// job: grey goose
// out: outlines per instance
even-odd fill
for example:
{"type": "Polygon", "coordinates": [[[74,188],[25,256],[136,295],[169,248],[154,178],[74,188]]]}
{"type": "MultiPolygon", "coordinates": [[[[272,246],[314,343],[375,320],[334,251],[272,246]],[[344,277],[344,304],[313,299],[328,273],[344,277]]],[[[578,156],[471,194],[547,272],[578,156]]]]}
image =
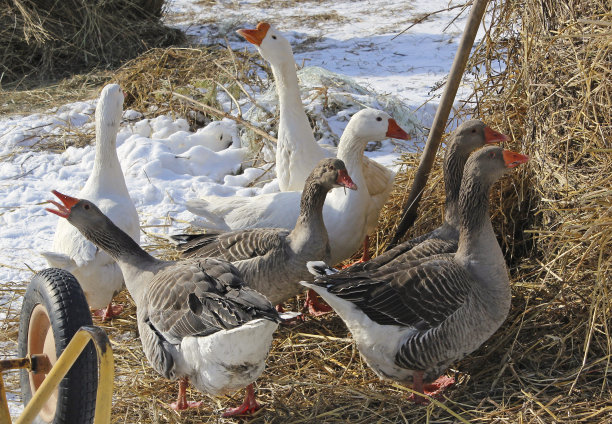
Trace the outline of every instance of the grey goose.
{"type": "Polygon", "coordinates": [[[492,129],[479,120],[474,119],[464,122],[452,132],[445,151],[443,166],[443,173],[445,188],[445,197],[444,220],[441,226],[428,233],[416,237],[398,245],[367,262],[360,262],[342,270],[341,272],[357,272],[378,268],[396,261],[403,262],[443,253],[451,253],[456,251],[459,237],[459,212],[458,200],[465,164],[470,154],[475,150],[489,144],[507,141],[509,137],[492,129]]]}
{"type": "MultiPolygon", "coordinates": [[[[489,192],[491,187],[507,170],[527,161],[528,157],[494,146],[488,146],[472,154],[466,164],[458,202],[459,212],[459,240],[457,253],[442,254],[355,273],[338,273],[321,262],[308,263],[310,271],[317,276],[314,283],[302,282],[305,286],[314,289],[341,317],[351,332],[364,359],[379,377],[406,383],[413,382],[414,390],[423,394],[423,381],[434,381],[450,364],[475,350],[495,332],[505,319],[509,310],[511,297],[508,273],[502,252],[495,237],[489,215],[489,192]]],[[[429,385],[435,390],[451,383],[452,379],[447,378],[429,385]]],[[[418,395],[415,401],[424,401],[418,395]]]]}
{"type": "MultiPolygon", "coordinates": [[[[300,201],[300,212],[292,231],[282,228],[261,228],[220,232],[213,231],[205,234],[193,235],[180,234],[173,237],[184,242],[178,246],[185,258],[217,257],[231,262],[241,273],[248,285],[264,295],[274,304],[279,304],[300,293],[305,289],[298,282],[311,277],[305,265],[309,261],[328,261],[330,257],[330,245],[323,214],[323,206],[329,191],[335,187],[343,187],[353,190],[358,189],[347,172],[343,161],[334,157],[321,160],[308,177],[300,201]]],[[[307,297],[307,304],[312,314],[318,314],[325,310],[324,305],[319,305],[315,297],[311,295],[307,297]]]]}
{"type": "Polygon", "coordinates": [[[179,380],[179,393],[177,402],[171,405],[175,409],[184,409],[201,404],[187,402],[185,392],[188,380],[201,391],[215,395],[222,394],[248,386],[244,403],[237,408],[226,411],[224,416],[250,412],[260,407],[255,400],[252,383],[263,371],[272,340],[272,335],[281,320],[278,313],[263,295],[246,286],[238,270],[229,262],[214,258],[189,259],[178,261],[164,261],[156,259],[143,250],[131,237],[121,230],[90,201],[75,198],[53,191],[62,203],[51,201],[58,209],[46,209],[60,216],[76,227],[87,239],[110,255],[119,265],[137,309],[137,323],[144,353],[153,368],[166,379],[179,380]]]}

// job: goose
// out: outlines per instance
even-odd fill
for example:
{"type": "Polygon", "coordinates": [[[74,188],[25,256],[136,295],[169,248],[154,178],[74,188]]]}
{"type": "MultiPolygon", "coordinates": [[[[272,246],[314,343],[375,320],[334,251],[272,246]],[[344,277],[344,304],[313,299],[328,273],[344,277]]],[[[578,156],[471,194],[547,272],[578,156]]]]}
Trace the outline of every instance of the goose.
{"type": "MultiPolygon", "coordinates": [[[[298,218],[301,193],[297,191],[286,191],[249,197],[238,196],[228,197],[210,196],[198,199],[192,199],[187,202],[187,209],[192,213],[206,217],[212,223],[216,223],[219,229],[230,230],[266,227],[293,229],[298,218]]],[[[331,263],[335,264],[350,257],[359,248],[367,234],[375,229],[380,209],[368,190],[364,189],[346,193],[338,188],[328,194],[323,210],[324,221],[328,232],[331,251],[331,263]]],[[[340,140],[337,157],[345,163],[348,171],[356,185],[363,188],[367,186],[367,179],[363,171],[363,153],[368,142],[382,139],[388,136],[401,138],[407,135],[386,112],[370,108],[366,108],[356,113],[350,120],[340,140]]]]}
{"type": "MultiPolygon", "coordinates": [[[[334,187],[344,187],[354,191],[358,189],[347,172],[345,164],[340,159],[328,158],[322,159],[307,179],[305,187],[301,195],[299,215],[292,231],[282,228],[262,228],[211,233],[196,235],[176,235],[174,239],[186,241],[178,246],[185,258],[217,257],[232,262],[241,273],[249,286],[265,296],[274,304],[279,304],[300,293],[305,289],[298,282],[310,277],[305,263],[315,260],[329,260],[330,254],[328,235],[323,217],[323,205],[328,192],[334,187]]],[[[316,315],[324,311],[324,307],[318,304],[316,297],[307,296],[306,303],[311,313],[316,315]]]]}
{"type": "Polygon", "coordinates": [[[180,381],[177,401],[170,406],[178,410],[200,406],[201,402],[186,402],[186,389],[188,381],[203,392],[218,395],[247,386],[244,403],[237,408],[226,410],[224,417],[251,412],[259,408],[254,396],[252,383],[263,371],[273,335],[281,319],[277,312],[263,295],[246,286],[238,270],[229,262],[214,258],[207,258],[172,261],[158,260],[147,253],[126,233],[121,230],[92,202],[68,196],[53,190],[62,203],[50,201],[58,209],[46,208],[50,212],[58,215],[76,228],[89,241],[112,257],[118,263],[125,278],[126,286],[136,305],[137,323],[144,353],[153,368],[165,378],[180,381]]]}
{"type": "MultiPolygon", "coordinates": [[[[92,201],[138,244],[140,239],[139,215],[128,192],[116,149],[116,138],[122,114],[124,96],[119,84],[109,84],[104,87],[97,105],[95,114],[96,136],[96,149],[92,172],[79,194],[81,198],[92,201]]],[[[64,220],[60,220],[57,225],[51,252],[41,252],[51,267],[63,268],[72,273],[80,283],[90,307],[94,309],[94,314],[100,316],[105,320],[110,319],[120,313],[123,308],[119,305],[112,305],[112,297],[124,287],[124,280],[120,268],[111,257],[80,234],[78,230],[64,220]]]]}
{"type": "MultiPolygon", "coordinates": [[[[301,100],[294,56],[289,41],[278,31],[267,22],[260,22],[255,29],[240,29],[236,32],[256,47],[262,57],[270,63],[274,77],[279,98],[280,119],[278,130],[278,141],[276,147],[276,170],[280,191],[301,191],[308,175],[321,158],[338,155],[336,149],[332,147],[326,148],[316,142],[301,100]]],[[[393,184],[395,173],[377,162],[365,157],[361,161],[369,194],[370,214],[372,216],[370,224],[377,222],[378,213],[389,197],[393,184]]],[[[409,140],[410,136],[406,132],[398,134],[390,134],[385,137],[409,140]]],[[[368,238],[364,238],[364,255],[362,260],[369,259],[368,238]]]]}
{"type": "MultiPolygon", "coordinates": [[[[497,146],[487,146],[472,154],[466,163],[458,201],[459,215],[459,239],[457,252],[453,254],[442,254],[358,273],[336,273],[323,262],[308,262],[309,271],[317,276],[313,283],[301,282],[305,286],[315,290],[341,317],[351,332],[364,359],[379,377],[407,383],[412,380],[415,392],[423,393],[423,381],[432,381],[442,373],[450,364],[475,350],[495,332],[505,319],[509,310],[511,297],[507,266],[490,222],[488,199],[491,186],[508,170],[528,160],[527,156],[505,150],[497,146]]],[[[454,382],[452,378],[442,377],[426,388],[434,390],[432,396],[454,382]]],[[[423,402],[422,396],[416,396],[414,401],[423,402]]]]}
{"type": "Polygon", "coordinates": [[[456,252],[459,235],[459,211],[458,200],[465,164],[470,154],[475,150],[485,145],[507,141],[509,137],[492,129],[479,120],[473,119],[464,122],[451,133],[444,156],[443,169],[445,188],[445,209],[444,220],[441,226],[430,232],[414,238],[403,243],[367,262],[360,262],[342,270],[342,272],[358,272],[371,269],[377,269],[384,265],[398,261],[408,261],[436,254],[456,252]]]}

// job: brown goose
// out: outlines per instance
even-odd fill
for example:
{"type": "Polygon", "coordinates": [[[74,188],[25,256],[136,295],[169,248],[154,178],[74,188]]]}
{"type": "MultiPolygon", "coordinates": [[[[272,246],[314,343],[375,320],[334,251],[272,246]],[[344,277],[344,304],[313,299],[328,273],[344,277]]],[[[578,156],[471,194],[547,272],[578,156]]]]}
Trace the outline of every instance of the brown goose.
{"type": "Polygon", "coordinates": [[[443,167],[446,199],[444,221],[441,226],[430,232],[407,241],[367,262],[357,263],[340,272],[357,272],[374,269],[396,261],[403,262],[443,253],[451,253],[456,251],[459,237],[459,211],[458,200],[465,164],[470,154],[475,150],[485,145],[506,141],[509,137],[490,128],[480,121],[475,119],[464,122],[452,133],[445,152],[443,167]]]}
{"type": "MultiPolygon", "coordinates": [[[[323,206],[328,192],[335,187],[345,187],[353,190],[357,189],[347,172],[344,162],[340,159],[328,158],[321,160],[309,176],[301,196],[300,213],[295,226],[291,231],[279,228],[248,229],[221,233],[217,232],[193,236],[187,235],[176,235],[175,239],[188,241],[178,246],[183,252],[182,257],[190,258],[199,257],[218,257],[231,262],[237,267],[250,287],[265,295],[274,304],[279,304],[300,293],[305,289],[298,282],[311,277],[305,266],[307,262],[319,260],[328,261],[330,257],[329,241],[323,218],[323,206]]],[[[309,296],[306,303],[313,314],[320,313],[321,306],[316,304],[316,300],[309,296]]]]}
{"type": "MultiPolygon", "coordinates": [[[[306,286],[313,289],[327,301],[342,318],[353,335],[362,356],[379,377],[406,383],[412,380],[415,390],[423,394],[423,380],[430,381],[439,376],[450,364],[475,350],[495,332],[507,316],[511,297],[507,269],[490,221],[488,202],[490,188],[507,170],[527,161],[527,156],[503,150],[496,146],[488,146],[474,153],[466,163],[458,202],[459,212],[459,246],[456,253],[438,255],[358,273],[336,273],[324,264],[310,262],[307,267],[317,276],[314,283],[301,282],[306,286]]],[[[454,381],[446,377],[429,385],[437,392],[454,381]]],[[[416,397],[415,401],[423,401],[422,397],[416,397]]]]}
{"type": "Polygon", "coordinates": [[[137,322],[144,353],[154,369],[166,378],[180,381],[177,402],[171,405],[175,410],[201,405],[201,402],[187,402],[185,391],[189,379],[198,390],[215,395],[221,394],[247,386],[245,401],[240,407],[226,411],[225,416],[250,412],[260,407],[255,400],[252,383],[263,371],[272,340],[272,335],[281,319],[268,300],[256,291],[245,286],[238,270],[225,260],[208,258],[174,261],[161,261],[149,255],[129,236],[121,230],[90,201],[70,197],[53,190],[63,204],[51,201],[58,209],[46,209],[70,221],[89,241],[105,251],[118,263],[125,278],[125,283],[137,306],[137,322]]]}

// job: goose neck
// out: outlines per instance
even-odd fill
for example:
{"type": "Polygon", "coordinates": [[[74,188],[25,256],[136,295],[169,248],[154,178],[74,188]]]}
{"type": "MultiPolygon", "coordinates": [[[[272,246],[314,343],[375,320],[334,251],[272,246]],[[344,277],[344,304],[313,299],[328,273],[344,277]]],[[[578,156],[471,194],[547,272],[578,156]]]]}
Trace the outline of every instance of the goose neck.
{"type": "Polygon", "coordinates": [[[487,255],[490,247],[489,244],[493,241],[497,244],[491,223],[489,213],[489,192],[492,184],[484,181],[476,176],[477,171],[464,175],[458,201],[460,213],[459,222],[459,241],[458,252],[467,256],[473,256],[483,250],[482,254],[487,255]]]}
{"type": "Polygon", "coordinates": [[[137,279],[134,277],[144,270],[159,262],[145,251],[127,234],[116,226],[108,217],[104,216],[101,224],[85,226],[72,222],[83,235],[86,238],[99,248],[103,250],[118,263],[122,271],[127,287],[131,294],[138,293],[139,287],[133,282],[137,279]]]}
{"type": "Polygon", "coordinates": [[[444,160],[443,169],[443,173],[445,188],[445,221],[457,228],[459,227],[459,218],[460,214],[459,205],[459,197],[464,167],[467,160],[468,156],[460,152],[454,140],[451,140],[446,150],[444,160]]]}
{"type": "Polygon", "coordinates": [[[294,61],[286,61],[281,64],[272,66],[272,70],[276,84],[279,97],[279,102],[282,116],[283,109],[295,110],[295,106],[298,105],[303,111],[303,105],[302,105],[296,69],[294,61]]]}
{"type": "Polygon", "coordinates": [[[351,128],[347,127],[342,135],[339,143],[337,156],[342,159],[345,163],[350,161],[355,162],[361,162],[366,146],[369,141],[367,138],[361,137],[351,128]]]}
{"type": "Polygon", "coordinates": [[[311,180],[306,182],[301,198],[300,211],[295,227],[292,234],[296,240],[309,239],[314,233],[323,234],[327,237],[327,233],[323,219],[323,207],[329,188],[325,187],[321,184],[311,180]],[[306,237],[295,237],[295,235],[301,233],[306,237]]]}
{"type": "Polygon", "coordinates": [[[117,154],[116,145],[116,136],[118,129],[118,123],[96,123],[96,148],[94,163],[88,184],[97,184],[101,186],[112,188],[114,190],[122,190],[127,194],[127,189],[117,154]]]}

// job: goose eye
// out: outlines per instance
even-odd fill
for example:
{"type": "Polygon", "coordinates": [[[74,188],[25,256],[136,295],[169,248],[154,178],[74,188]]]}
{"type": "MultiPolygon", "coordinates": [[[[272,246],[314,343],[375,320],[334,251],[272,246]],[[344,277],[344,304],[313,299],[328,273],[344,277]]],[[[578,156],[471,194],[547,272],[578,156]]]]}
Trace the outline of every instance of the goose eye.
{"type": "Polygon", "coordinates": [[[272,39],[276,39],[275,40],[278,38],[274,35],[272,35],[272,39]]]}
{"type": "Polygon", "coordinates": [[[382,121],[382,117],[377,117],[376,120],[378,121],[382,121]]]}
{"type": "Polygon", "coordinates": [[[84,207],[84,209],[89,210],[90,208],[91,207],[87,204],[85,204],[84,207]]]}

